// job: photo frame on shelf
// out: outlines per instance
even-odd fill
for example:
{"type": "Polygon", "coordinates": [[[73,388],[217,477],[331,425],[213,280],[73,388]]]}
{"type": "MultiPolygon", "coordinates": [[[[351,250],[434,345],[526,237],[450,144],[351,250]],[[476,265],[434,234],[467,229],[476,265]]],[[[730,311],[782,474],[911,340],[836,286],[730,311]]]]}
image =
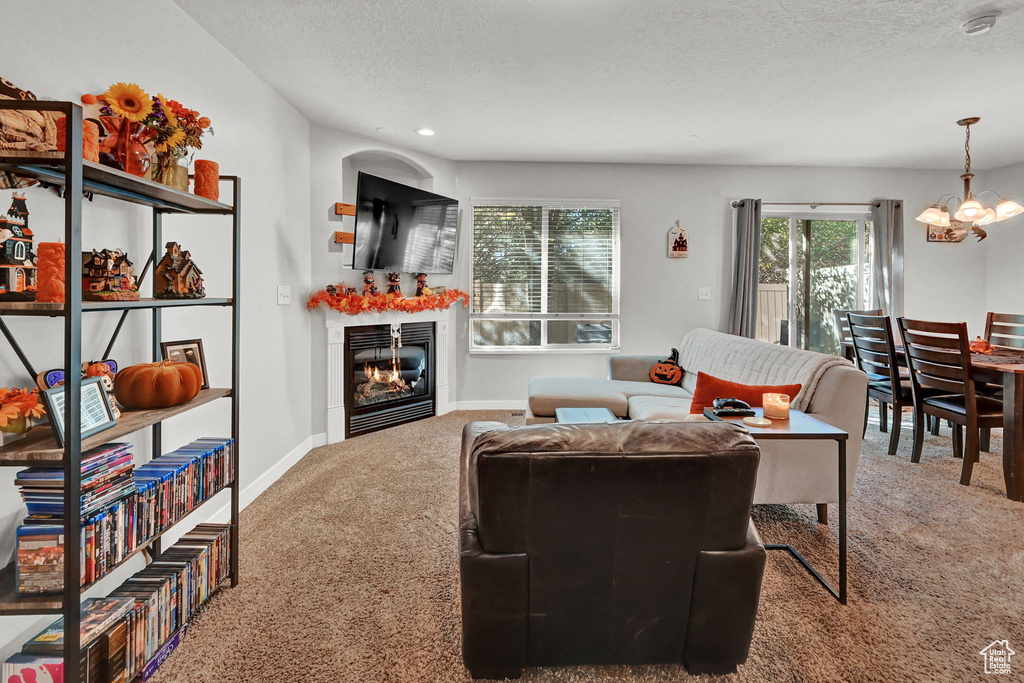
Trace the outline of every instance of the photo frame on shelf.
{"type": "MultiPolygon", "coordinates": [[[[86,438],[116,425],[117,421],[107,394],[99,377],[92,377],[81,380],[81,438],[86,438]]],[[[65,385],[58,385],[42,392],[53,431],[59,447],[64,447],[66,438],[64,421],[65,401],[65,385]]]]}
{"type": "Polygon", "coordinates": [[[163,360],[172,360],[180,362],[191,362],[200,368],[202,376],[202,382],[201,389],[209,389],[209,380],[202,343],[201,339],[161,342],[161,352],[163,360]]]}

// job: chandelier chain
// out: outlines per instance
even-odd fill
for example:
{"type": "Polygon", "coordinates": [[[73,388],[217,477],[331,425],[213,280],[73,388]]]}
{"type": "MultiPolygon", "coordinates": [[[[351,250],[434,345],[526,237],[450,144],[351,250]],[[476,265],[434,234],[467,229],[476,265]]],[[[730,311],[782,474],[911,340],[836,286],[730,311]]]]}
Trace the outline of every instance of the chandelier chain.
{"type": "Polygon", "coordinates": [[[965,126],[966,130],[965,149],[965,173],[970,173],[971,166],[970,145],[969,147],[970,139],[970,123],[965,126]]]}

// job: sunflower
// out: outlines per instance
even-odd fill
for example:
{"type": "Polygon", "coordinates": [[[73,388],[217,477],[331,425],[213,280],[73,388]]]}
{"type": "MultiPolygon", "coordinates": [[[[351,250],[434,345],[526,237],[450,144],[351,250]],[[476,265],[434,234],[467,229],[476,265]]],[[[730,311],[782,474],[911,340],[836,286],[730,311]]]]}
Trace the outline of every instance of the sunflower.
{"type": "Polygon", "coordinates": [[[165,115],[168,124],[173,127],[177,127],[178,123],[177,118],[164,95],[158,93],[157,98],[161,105],[162,110],[165,115]]]}
{"type": "Polygon", "coordinates": [[[186,133],[180,129],[175,129],[165,141],[156,144],[155,148],[157,152],[166,152],[179,146],[186,138],[186,133]]]}
{"type": "Polygon", "coordinates": [[[137,122],[141,122],[152,112],[153,106],[152,100],[140,87],[135,84],[115,83],[102,97],[115,115],[137,122]]]}

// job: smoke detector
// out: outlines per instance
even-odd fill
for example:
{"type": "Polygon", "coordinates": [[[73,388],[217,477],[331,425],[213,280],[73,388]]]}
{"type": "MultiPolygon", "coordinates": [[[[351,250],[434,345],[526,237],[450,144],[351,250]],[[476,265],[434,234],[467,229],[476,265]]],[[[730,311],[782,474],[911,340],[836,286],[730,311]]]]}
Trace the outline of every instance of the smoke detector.
{"type": "Polygon", "coordinates": [[[995,25],[999,14],[988,14],[982,16],[976,17],[969,20],[962,25],[962,29],[967,36],[977,36],[989,32],[995,25]]]}

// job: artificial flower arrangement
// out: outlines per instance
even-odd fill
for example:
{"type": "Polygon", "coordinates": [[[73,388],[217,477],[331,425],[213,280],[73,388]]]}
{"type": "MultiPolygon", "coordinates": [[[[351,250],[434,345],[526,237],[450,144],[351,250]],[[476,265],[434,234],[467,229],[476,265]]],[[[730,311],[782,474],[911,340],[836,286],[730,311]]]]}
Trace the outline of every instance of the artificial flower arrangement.
{"type": "Polygon", "coordinates": [[[30,418],[38,418],[45,414],[45,408],[39,400],[39,388],[29,390],[15,387],[11,388],[0,388],[0,431],[10,433],[20,433],[26,431],[30,425],[30,418]]]}
{"type": "Polygon", "coordinates": [[[311,295],[306,307],[313,309],[322,303],[337,311],[351,315],[372,312],[394,311],[412,313],[449,308],[461,300],[464,306],[469,305],[469,294],[462,290],[450,289],[435,292],[429,295],[406,298],[391,293],[361,296],[343,284],[329,288],[334,291],[321,290],[311,295]]]}
{"type": "Polygon", "coordinates": [[[152,171],[152,180],[170,185],[170,175],[179,160],[189,155],[189,150],[201,150],[204,134],[213,135],[210,119],[161,94],[152,97],[136,84],[118,82],[101,95],[85,94],[81,100],[86,105],[100,104],[100,116],[114,116],[143,125],[147,131],[144,142],[153,144],[158,160],[152,171]]]}

